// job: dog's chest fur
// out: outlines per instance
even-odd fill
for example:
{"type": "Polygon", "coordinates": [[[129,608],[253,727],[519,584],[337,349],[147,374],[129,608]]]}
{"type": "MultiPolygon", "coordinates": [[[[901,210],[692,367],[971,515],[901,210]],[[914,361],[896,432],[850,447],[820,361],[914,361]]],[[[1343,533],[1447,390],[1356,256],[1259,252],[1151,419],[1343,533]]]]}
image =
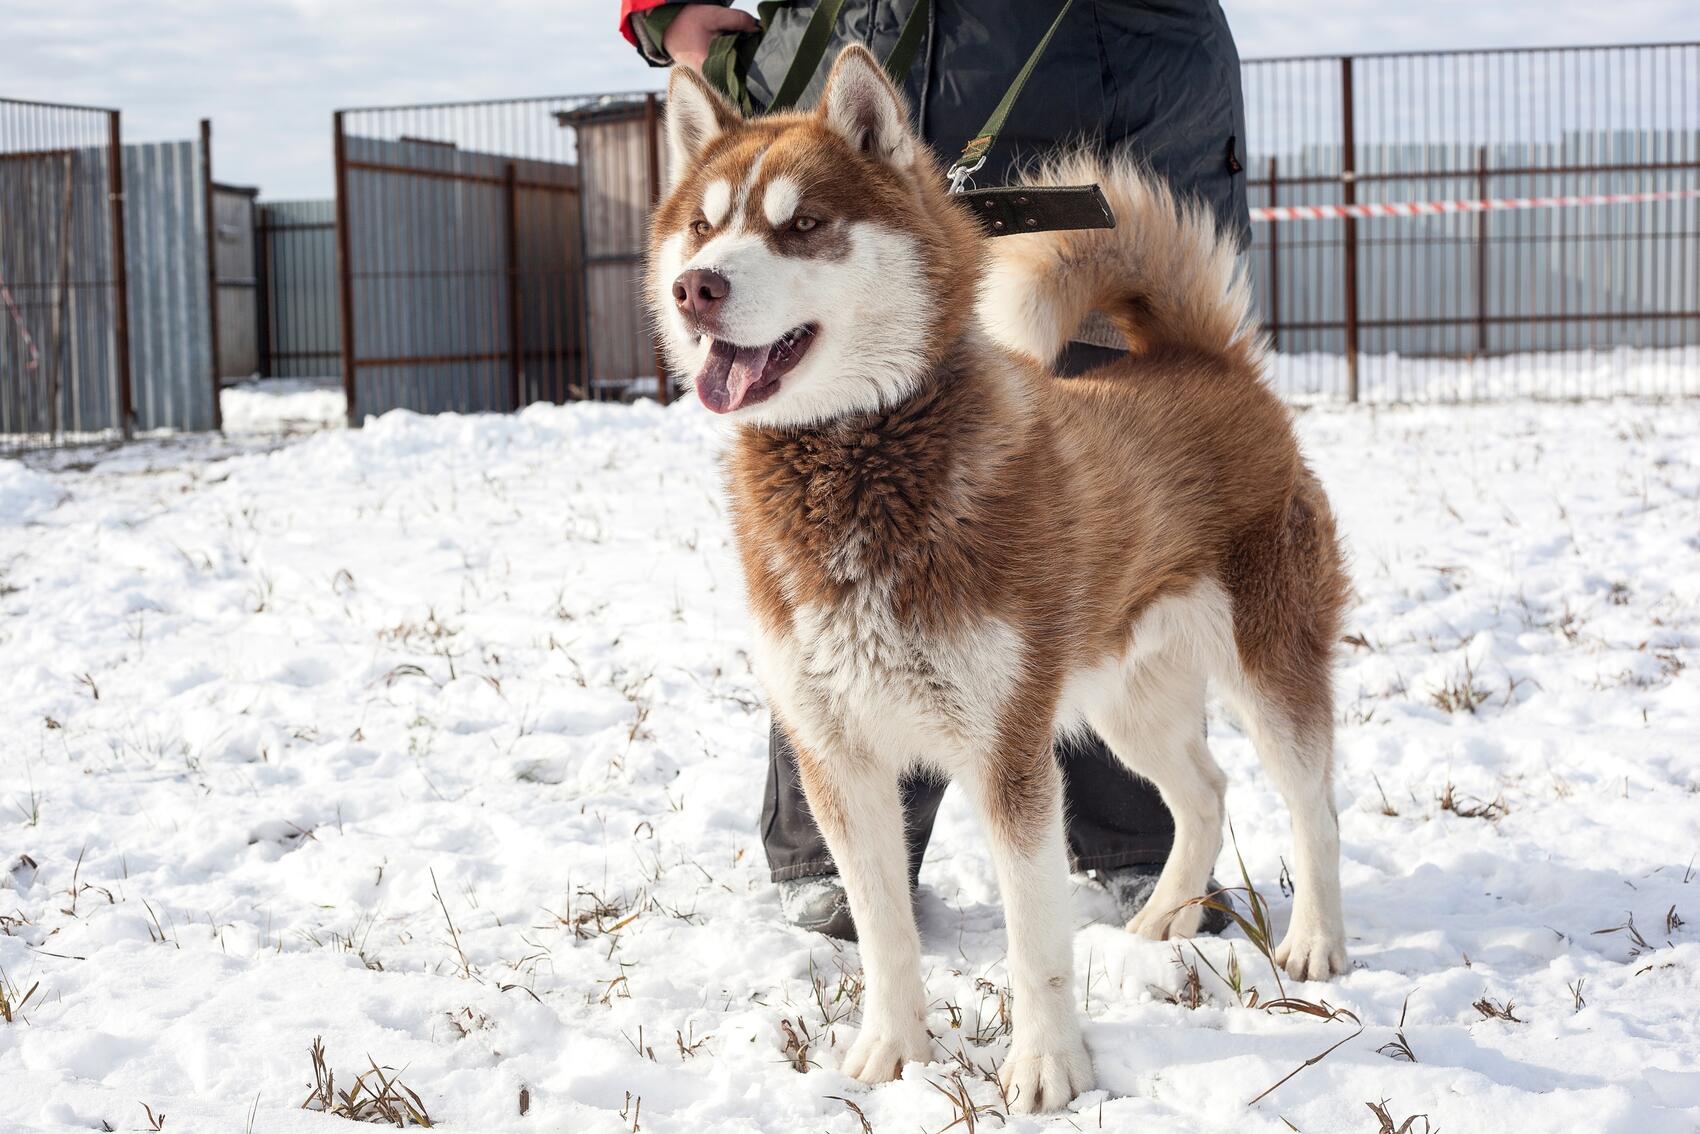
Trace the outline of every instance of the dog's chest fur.
{"type": "Polygon", "coordinates": [[[971,424],[944,412],[942,385],[896,410],[807,431],[747,431],[730,458],[735,521],[759,637],[758,666],[776,712],[810,743],[898,756],[944,760],[984,741],[1021,672],[1020,636],[989,602],[988,571],[995,571],[994,534],[985,530],[983,487],[962,458],[971,424]]]}

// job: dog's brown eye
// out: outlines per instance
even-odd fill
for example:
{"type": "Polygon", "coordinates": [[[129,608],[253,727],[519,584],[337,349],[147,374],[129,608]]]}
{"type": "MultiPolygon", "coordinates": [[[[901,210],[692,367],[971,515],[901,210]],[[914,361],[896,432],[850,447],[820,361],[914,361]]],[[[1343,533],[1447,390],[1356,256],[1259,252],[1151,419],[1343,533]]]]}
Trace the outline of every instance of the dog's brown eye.
{"type": "Polygon", "coordinates": [[[692,222],[691,229],[694,234],[701,236],[706,236],[712,229],[712,225],[704,219],[699,219],[692,222]]]}
{"type": "Polygon", "coordinates": [[[794,219],[791,226],[792,230],[799,232],[807,232],[815,228],[819,223],[817,219],[813,217],[805,215],[800,215],[794,219]]]}

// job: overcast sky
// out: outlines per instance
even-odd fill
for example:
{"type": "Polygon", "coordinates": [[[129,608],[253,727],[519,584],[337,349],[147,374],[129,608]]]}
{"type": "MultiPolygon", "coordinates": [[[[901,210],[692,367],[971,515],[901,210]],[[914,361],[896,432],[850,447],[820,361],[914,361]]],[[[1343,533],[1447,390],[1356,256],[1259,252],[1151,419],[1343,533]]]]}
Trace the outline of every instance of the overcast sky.
{"type": "MultiPolygon", "coordinates": [[[[214,120],[216,175],[223,181],[260,185],[269,199],[330,195],[330,115],[334,107],[639,89],[661,86],[665,74],[647,67],[614,31],[614,0],[0,0],[0,96],[117,107],[123,111],[127,141],[192,138],[202,116],[214,120]]],[[[1244,56],[1436,48],[1700,40],[1699,0],[1223,0],[1244,56]]]]}

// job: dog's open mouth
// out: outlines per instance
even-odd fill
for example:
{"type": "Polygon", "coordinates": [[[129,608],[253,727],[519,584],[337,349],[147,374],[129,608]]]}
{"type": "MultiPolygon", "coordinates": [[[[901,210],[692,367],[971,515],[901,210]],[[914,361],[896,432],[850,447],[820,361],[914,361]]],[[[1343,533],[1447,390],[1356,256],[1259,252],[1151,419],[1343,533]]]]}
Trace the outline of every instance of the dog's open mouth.
{"type": "Polygon", "coordinates": [[[709,354],[693,383],[701,402],[715,413],[727,413],[765,400],[777,391],[784,375],[794,368],[807,352],[816,335],[817,327],[811,324],[794,328],[772,343],[758,346],[740,346],[718,339],[712,340],[709,354]]]}

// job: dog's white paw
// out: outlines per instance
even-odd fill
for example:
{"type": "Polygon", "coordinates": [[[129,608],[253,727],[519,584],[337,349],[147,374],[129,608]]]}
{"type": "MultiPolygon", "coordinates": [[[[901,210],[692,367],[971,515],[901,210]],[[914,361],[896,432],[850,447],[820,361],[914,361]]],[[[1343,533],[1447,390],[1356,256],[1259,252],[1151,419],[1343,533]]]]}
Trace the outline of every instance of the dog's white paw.
{"type": "Polygon", "coordinates": [[[1343,934],[1313,925],[1307,926],[1296,919],[1275,952],[1274,957],[1276,963],[1294,980],[1326,980],[1345,971],[1347,960],[1343,934]]]}
{"type": "Polygon", "coordinates": [[[1129,933],[1150,940],[1159,941],[1171,938],[1189,938],[1196,935],[1202,922],[1203,910],[1198,904],[1183,905],[1155,894],[1125,927],[1129,933]]]}
{"type": "Polygon", "coordinates": [[[841,1071],[865,1084],[873,1085],[890,1081],[900,1076],[904,1064],[911,1062],[928,1062],[931,1054],[930,1037],[924,1025],[918,1020],[906,1025],[884,1025],[866,1022],[842,1062],[841,1071]]]}
{"type": "Polygon", "coordinates": [[[1011,1112],[1029,1114],[1061,1109],[1080,1094],[1093,1088],[1094,1078],[1090,1057],[1077,1031],[1071,1035],[1053,1040],[1028,1043],[1018,1036],[1000,1073],[1011,1112]]]}

